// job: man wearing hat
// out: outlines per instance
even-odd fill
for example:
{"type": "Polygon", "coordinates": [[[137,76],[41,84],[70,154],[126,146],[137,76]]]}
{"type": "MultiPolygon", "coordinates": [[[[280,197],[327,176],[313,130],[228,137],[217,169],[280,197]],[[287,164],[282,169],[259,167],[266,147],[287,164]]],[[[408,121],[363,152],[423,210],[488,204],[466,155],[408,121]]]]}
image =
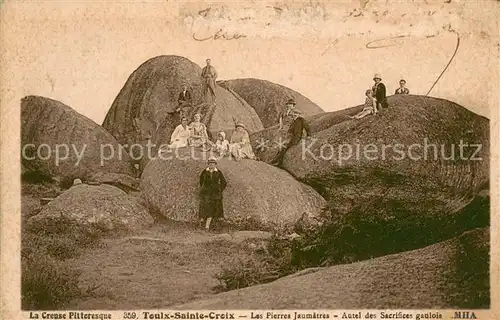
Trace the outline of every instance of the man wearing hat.
{"type": "Polygon", "coordinates": [[[202,223],[205,222],[205,229],[210,231],[210,225],[213,219],[223,218],[224,214],[223,207],[223,192],[227,184],[224,176],[221,171],[217,167],[217,161],[215,157],[210,157],[208,161],[208,167],[201,172],[200,179],[200,192],[199,213],[199,217],[202,223]]]}
{"type": "Polygon", "coordinates": [[[284,156],[287,150],[293,146],[298,144],[302,140],[304,136],[304,132],[306,133],[306,137],[311,137],[311,132],[310,127],[308,123],[302,116],[299,110],[296,109],[290,112],[293,119],[293,121],[288,130],[288,137],[289,141],[285,147],[285,148],[281,149],[274,160],[273,159],[272,164],[281,167],[284,156]]]}
{"type": "Polygon", "coordinates": [[[285,109],[279,116],[279,130],[282,130],[286,121],[287,124],[290,124],[287,122],[291,122],[290,120],[292,111],[295,110],[295,106],[296,104],[293,98],[291,98],[286,102],[285,109]]]}
{"type": "Polygon", "coordinates": [[[382,108],[386,108],[388,107],[386,95],[386,89],[385,85],[381,82],[382,78],[381,77],[378,73],[374,75],[373,79],[375,83],[373,87],[372,86],[373,95],[375,102],[375,106],[377,110],[378,112],[382,106],[382,108]]]}
{"type": "Polygon", "coordinates": [[[406,83],[407,82],[403,79],[401,79],[399,83],[400,85],[400,86],[397,90],[396,88],[395,94],[397,95],[401,94],[405,95],[409,94],[409,89],[405,87],[406,83]]]}

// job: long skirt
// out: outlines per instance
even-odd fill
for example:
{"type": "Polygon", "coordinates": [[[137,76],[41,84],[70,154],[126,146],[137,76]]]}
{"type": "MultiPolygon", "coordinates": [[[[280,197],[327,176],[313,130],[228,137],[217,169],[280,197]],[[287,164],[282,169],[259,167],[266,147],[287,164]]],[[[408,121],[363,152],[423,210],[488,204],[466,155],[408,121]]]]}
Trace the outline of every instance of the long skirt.
{"type": "Polygon", "coordinates": [[[230,150],[230,152],[234,157],[239,158],[245,158],[252,159],[252,160],[256,158],[251,146],[249,144],[241,146],[241,145],[237,143],[234,143],[229,146],[230,150]]]}
{"type": "Polygon", "coordinates": [[[201,219],[205,219],[210,217],[215,218],[221,218],[224,216],[223,207],[223,200],[221,199],[214,199],[210,197],[204,196],[200,196],[199,211],[199,218],[201,219]]]}

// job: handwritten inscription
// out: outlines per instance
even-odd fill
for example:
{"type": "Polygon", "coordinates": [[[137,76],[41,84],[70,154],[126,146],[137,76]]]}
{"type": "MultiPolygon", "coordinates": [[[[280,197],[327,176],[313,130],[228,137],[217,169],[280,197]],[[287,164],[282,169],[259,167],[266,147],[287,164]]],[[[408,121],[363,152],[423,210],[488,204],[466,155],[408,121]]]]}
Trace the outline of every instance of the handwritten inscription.
{"type": "Polygon", "coordinates": [[[234,33],[230,33],[226,31],[221,28],[214,34],[211,35],[206,37],[200,37],[195,34],[197,33],[193,33],[192,38],[197,41],[218,40],[231,40],[243,38],[248,37],[244,34],[238,32],[234,33]]]}

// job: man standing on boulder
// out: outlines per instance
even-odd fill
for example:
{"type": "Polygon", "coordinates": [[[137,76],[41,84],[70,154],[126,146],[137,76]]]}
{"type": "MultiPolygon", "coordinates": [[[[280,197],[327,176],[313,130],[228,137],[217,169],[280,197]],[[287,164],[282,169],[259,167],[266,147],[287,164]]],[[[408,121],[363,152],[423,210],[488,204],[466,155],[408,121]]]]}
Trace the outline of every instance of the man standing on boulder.
{"type": "Polygon", "coordinates": [[[304,135],[305,130],[307,138],[311,137],[311,132],[310,127],[307,121],[301,116],[301,112],[295,108],[292,112],[293,121],[288,130],[289,141],[284,148],[281,149],[274,160],[270,163],[279,167],[283,166],[282,165],[283,159],[285,154],[287,150],[293,146],[298,144],[302,140],[304,135]]]}
{"type": "Polygon", "coordinates": [[[216,96],[215,91],[216,85],[217,73],[215,69],[211,64],[211,59],[206,59],[206,65],[202,70],[201,76],[202,80],[204,97],[206,102],[209,103],[207,96],[208,92],[210,91],[212,103],[215,105],[217,103],[215,102],[216,96]]]}
{"type": "Polygon", "coordinates": [[[201,172],[200,179],[200,192],[199,215],[202,223],[205,222],[205,229],[210,231],[210,225],[213,219],[221,218],[224,216],[223,207],[223,192],[226,187],[226,181],[224,176],[220,170],[216,167],[217,162],[215,157],[210,157],[208,161],[208,167],[201,172]]]}
{"type": "Polygon", "coordinates": [[[376,111],[378,111],[382,108],[386,108],[388,107],[386,95],[386,88],[384,84],[380,81],[382,80],[380,74],[375,74],[373,79],[375,83],[373,87],[372,88],[373,95],[375,102],[376,111]]]}

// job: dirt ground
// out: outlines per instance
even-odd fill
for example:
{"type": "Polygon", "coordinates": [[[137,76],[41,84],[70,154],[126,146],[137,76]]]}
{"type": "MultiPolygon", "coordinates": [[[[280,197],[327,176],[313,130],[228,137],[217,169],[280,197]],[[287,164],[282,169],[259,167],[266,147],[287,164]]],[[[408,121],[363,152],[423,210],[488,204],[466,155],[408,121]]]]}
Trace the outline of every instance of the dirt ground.
{"type": "Polygon", "coordinates": [[[163,308],[200,299],[215,294],[214,287],[219,284],[214,275],[227,265],[237,260],[252,255],[252,250],[248,244],[253,243],[252,237],[263,237],[257,232],[208,232],[195,226],[182,224],[159,224],[139,234],[105,239],[99,248],[90,248],[77,258],[67,261],[76,269],[82,271],[81,284],[85,286],[100,285],[97,291],[99,296],[74,301],[66,308],[73,309],[147,309],[163,308]]]}

